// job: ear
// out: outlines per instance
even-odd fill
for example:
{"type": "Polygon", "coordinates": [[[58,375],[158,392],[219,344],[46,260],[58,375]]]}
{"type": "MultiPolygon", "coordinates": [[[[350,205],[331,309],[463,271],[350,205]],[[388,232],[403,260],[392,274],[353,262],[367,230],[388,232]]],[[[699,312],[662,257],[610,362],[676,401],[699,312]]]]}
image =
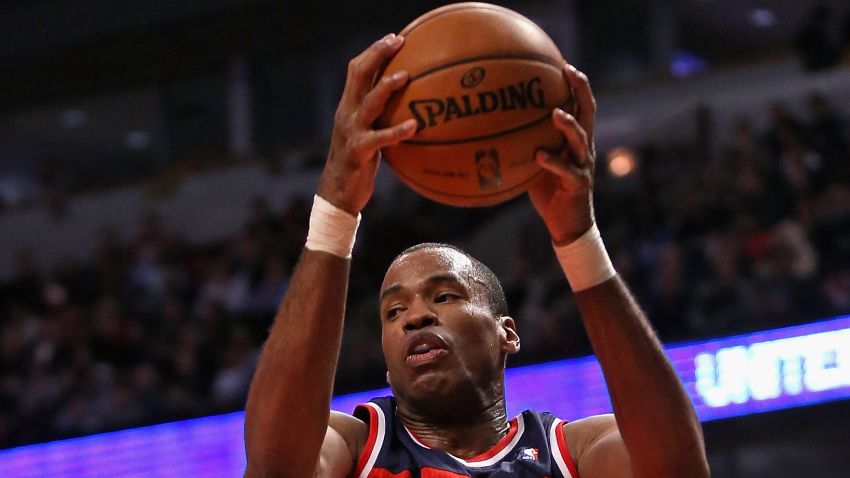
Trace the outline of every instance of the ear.
{"type": "Polygon", "coordinates": [[[519,352],[520,348],[520,338],[517,332],[514,319],[508,316],[502,316],[497,319],[503,333],[501,334],[502,340],[502,349],[508,354],[513,354],[519,352]]]}
{"type": "Polygon", "coordinates": [[[392,388],[392,385],[389,371],[387,371],[386,374],[386,381],[388,385],[392,388]]]}

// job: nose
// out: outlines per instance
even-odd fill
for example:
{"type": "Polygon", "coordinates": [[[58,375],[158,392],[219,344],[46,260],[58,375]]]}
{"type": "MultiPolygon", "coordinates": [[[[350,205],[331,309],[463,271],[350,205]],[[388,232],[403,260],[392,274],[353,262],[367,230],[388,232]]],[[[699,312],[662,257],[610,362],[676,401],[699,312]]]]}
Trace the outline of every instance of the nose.
{"type": "Polygon", "coordinates": [[[411,305],[405,318],[403,328],[406,332],[410,332],[416,330],[435,325],[438,323],[438,319],[436,315],[426,303],[418,297],[411,305]]]}

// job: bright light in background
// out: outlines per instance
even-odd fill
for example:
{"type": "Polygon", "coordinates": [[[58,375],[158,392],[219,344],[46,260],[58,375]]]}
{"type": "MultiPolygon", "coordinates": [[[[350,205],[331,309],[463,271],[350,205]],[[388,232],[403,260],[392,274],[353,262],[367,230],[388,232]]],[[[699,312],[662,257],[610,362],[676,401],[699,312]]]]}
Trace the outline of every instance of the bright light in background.
{"type": "Polygon", "coordinates": [[[68,129],[76,129],[85,126],[88,120],[86,112],[80,109],[69,109],[62,112],[60,116],[60,121],[63,126],[68,129]]]}
{"type": "Polygon", "coordinates": [[[776,22],[776,15],[772,10],[760,8],[752,10],[749,17],[751,24],[757,27],[762,28],[767,28],[773,26],[776,22]]]}
{"type": "Polygon", "coordinates": [[[144,149],[148,147],[150,143],[150,137],[148,133],[140,130],[136,130],[128,133],[125,139],[125,143],[128,149],[133,150],[139,150],[144,149]]]}
{"type": "Polygon", "coordinates": [[[625,147],[619,147],[610,151],[607,156],[607,163],[609,171],[614,177],[624,177],[633,173],[637,166],[637,160],[633,151],[625,147]]]}
{"type": "Polygon", "coordinates": [[[679,52],[672,60],[670,66],[670,73],[677,78],[685,78],[702,72],[706,70],[708,66],[707,62],[702,58],[690,52],[679,52]]]}

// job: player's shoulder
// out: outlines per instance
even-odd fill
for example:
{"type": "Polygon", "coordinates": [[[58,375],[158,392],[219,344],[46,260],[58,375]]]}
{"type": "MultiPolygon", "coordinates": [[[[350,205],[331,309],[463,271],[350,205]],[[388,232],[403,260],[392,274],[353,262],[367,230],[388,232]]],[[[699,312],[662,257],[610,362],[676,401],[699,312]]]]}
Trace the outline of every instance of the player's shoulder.
{"type": "Polygon", "coordinates": [[[605,442],[605,444],[613,442],[617,443],[621,443],[619,436],[619,430],[614,414],[601,414],[569,422],[564,425],[562,430],[564,439],[568,447],[569,452],[577,464],[583,461],[588,451],[592,449],[597,443],[605,442]]]}
{"type": "Polygon", "coordinates": [[[328,424],[329,428],[338,433],[347,445],[353,457],[358,457],[366,442],[369,432],[369,425],[361,419],[346,413],[331,410],[328,424]]]}
{"type": "Polygon", "coordinates": [[[600,415],[595,415],[569,422],[564,425],[564,431],[570,430],[571,433],[575,433],[577,438],[594,437],[600,434],[608,433],[617,430],[617,423],[614,414],[602,414],[600,415]]]}
{"type": "Polygon", "coordinates": [[[363,447],[368,429],[362,421],[351,415],[331,410],[329,417],[327,430],[321,448],[315,474],[316,478],[341,478],[350,476],[356,465],[360,451],[363,447]]]}
{"type": "Polygon", "coordinates": [[[337,411],[331,409],[329,419],[329,426],[341,433],[346,432],[360,433],[364,432],[368,433],[368,424],[359,418],[350,414],[337,411]]]}
{"type": "Polygon", "coordinates": [[[618,431],[618,426],[615,418],[613,414],[603,414],[591,416],[566,423],[563,427],[564,438],[570,443],[579,448],[583,448],[592,443],[607,435],[618,431]]]}

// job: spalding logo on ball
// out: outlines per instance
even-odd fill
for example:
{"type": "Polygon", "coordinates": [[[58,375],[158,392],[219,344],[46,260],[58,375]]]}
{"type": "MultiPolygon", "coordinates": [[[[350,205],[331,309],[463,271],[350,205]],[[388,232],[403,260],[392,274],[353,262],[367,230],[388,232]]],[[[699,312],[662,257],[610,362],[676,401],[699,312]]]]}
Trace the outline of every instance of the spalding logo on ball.
{"type": "Polygon", "coordinates": [[[455,206],[486,206],[503,202],[524,192],[542,170],[534,161],[535,151],[540,148],[558,150],[565,144],[563,137],[551,123],[551,111],[556,107],[569,107],[570,92],[562,73],[563,58],[554,43],[542,29],[525,17],[509,9],[484,3],[461,3],[438,8],[418,18],[400,32],[406,43],[387,66],[384,75],[404,70],[410,74],[410,81],[406,88],[392,98],[378,122],[379,128],[397,124],[411,118],[417,120],[418,130],[413,138],[395,146],[384,148],[382,155],[404,183],[422,195],[438,202],[455,206]]]}

